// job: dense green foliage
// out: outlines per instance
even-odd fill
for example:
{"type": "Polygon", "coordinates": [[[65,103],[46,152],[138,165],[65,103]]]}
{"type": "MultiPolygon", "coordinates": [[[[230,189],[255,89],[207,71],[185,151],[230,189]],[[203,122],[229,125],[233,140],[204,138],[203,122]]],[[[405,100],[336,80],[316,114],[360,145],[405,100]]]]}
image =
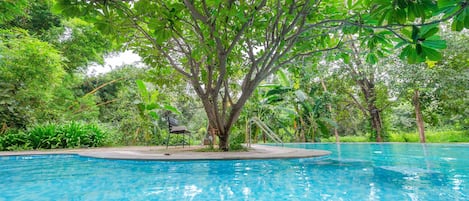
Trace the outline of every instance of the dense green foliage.
{"type": "MultiPolygon", "coordinates": [[[[436,130],[434,131],[430,130],[426,135],[427,139],[427,142],[434,143],[447,143],[464,142],[468,142],[469,140],[469,132],[465,131],[453,131],[455,130],[440,131],[436,130]]],[[[419,138],[417,133],[411,132],[413,133],[391,133],[389,137],[389,141],[392,142],[419,142],[419,138]]]]}
{"type": "Polygon", "coordinates": [[[0,151],[9,150],[19,150],[42,149],[69,148],[98,147],[106,144],[107,136],[106,132],[101,129],[95,124],[86,124],[75,122],[70,122],[65,124],[50,124],[52,123],[35,125],[29,128],[25,131],[10,130],[0,136],[0,151]]]}
{"type": "MultiPolygon", "coordinates": [[[[243,108],[256,89],[263,81],[283,67],[288,68],[290,64],[306,59],[318,63],[320,53],[341,50],[333,56],[328,56],[327,60],[341,59],[348,65],[352,59],[359,67],[363,63],[376,64],[390,52],[396,49],[400,51],[399,58],[412,64],[428,61],[436,61],[442,58],[441,50],[447,46],[438,34],[438,24],[453,19],[452,26],[454,31],[460,31],[469,26],[469,9],[466,1],[416,1],[400,0],[392,1],[372,0],[350,1],[345,2],[332,0],[318,1],[278,1],[262,0],[239,3],[232,1],[153,1],[149,0],[131,1],[71,1],[59,0],[54,9],[58,12],[69,17],[78,17],[94,24],[102,32],[141,55],[147,64],[161,68],[169,68],[185,78],[201,101],[211,127],[216,129],[221,149],[228,150],[230,132],[240,117],[243,108]]],[[[304,141],[305,132],[311,132],[313,140],[317,129],[325,133],[330,115],[319,115],[326,110],[313,109],[312,101],[318,101],[322,99],[312,98],[296,106],[296,111],[301,123],[300,139],[304,141]]],[[[374,135],[377,141],[382,141],[383,125],[379,107],[376,102],[377,97],[373,80],[355,79],[364,91],[364,101],[367,102],[365,116],[369,116],[374,135]]],[[[419,120],[421,115],[420,106],[416,104],[419,120]]],[[[326,106],[331,111],[331,105],[326,106]]]]}
{"type": "Polygon", "coordinates": [[[0,124],[6,123],[12,126],[17,127],[24,128],[27,124],[36,122],[43,114],[48,102],[52,100],[54,90],[61,84],[64,73],[62,66],[61,54],[51,45],[30,36],[21,29],[14,29],[12,30],[0,30],[0,40],[3,41],[0,45],[1,58],[0,63],[0,84],[1,88],[0,115],[0,124]]]}
{"type": "MultiPolygon", "coordinates": [[[[461,130],[456,130],[450,129],[442,130],[432,129],[427,131],[426,138],[427,136],[427,142],[432,143],[452,143],[469,142],[469,132],[461,130]]],[[[393,132],[388,134],[387,142],[396,142],[405,143],[403,142],[418,143],[419,141],[419,134],[416,132],[393,132]]],[[[365,135],[355,136],[349,135],[351,136],[345,136],[341,137],[341,142],[373,142],[369,135],[365,135]]],[[[328,138],[321,138],[321,142],[327,143],[328,142],[335,142],[335,140],[332,136],[328,138]]]]}
{"type": "MultiPolygon", "coordinates": [[[[406,0],[310,1],[285,1],[257,0],[238,4],[233,1],[144,1],[8,0],[0,2],[0,102],[0,150],[84,147],[107,145],[164,145],[168,135],[168,124],[164,116],[169,111],[192,132],[192,142],[198,144],[208,136],[209,127],[217,128],[225,147],[242,148],[251,117],[258,117],[286,142],[300,142],[329,141],[356,142],[375,141],[380,135],[384,141],[414,142],[420,139],[413,133],[416,129],[416,102],[418,102],[426,129],[428,142],[466,142],[469,128],[469,52],[468,43],[469,10],[467,0],[415,1],[406,0]],[[131,50],[140,55],[145,66],[120,66],[107,73],[92,75],[87,72],[90,66],[104,64],[105,55],[122,50],[131,50]],[[432,132],[441,126],[448,129],[443,132],[432,132]]],[[[254,142],[269,141],[259,128],[253,127],[252,136],[254,142]]],[[[171,138],[170,145],[181,144],[181,139],[171,138]]]]}

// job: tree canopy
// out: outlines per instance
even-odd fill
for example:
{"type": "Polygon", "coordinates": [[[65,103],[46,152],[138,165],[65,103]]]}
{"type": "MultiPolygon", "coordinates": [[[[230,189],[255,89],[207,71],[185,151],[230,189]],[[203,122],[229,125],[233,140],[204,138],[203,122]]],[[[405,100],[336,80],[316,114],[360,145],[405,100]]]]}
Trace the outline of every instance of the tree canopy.
{"type": "Polygon", "coordinates": [[[34,121],[29,114],[41,112],[41,108],[45,108],[46,103],[52,99],[52,95],[54,88],[60,85],[65,72],[62,67],[62,61],[60,53],[51,45],[28,35],[25,30],[20,29],[14,30],[0,30],[0,39],[3,43],[0,43],[0,79],[1,93],[0,106],[1,104],[0,114],[1,124],[18,127],[25,127],[26,124],[34,121]]]}
{"type": "MultiPolygon", "coordinates": [[[[58,0],[54,10],[71,17],[79,17],[94,23],[104,33],[109,35],[118,42],[141,55],[147,63],[160,68],[170,67],[185,77],[201,100],[205,109],[211,127],[216,128],[220,141],[220,148],[226,150],[230,129],[239,117],[242,108],[260,82],[284,66],[302,57],[314,56],[318,53],[340,49],[346,44],[357,40],[368,49],[367,61],[374,64],[382,55],[382,47],[393,49],[402,49],[401,58],[413,63],[428,60],[437,60],[441,58],[439,50],[446,47],[446,43],[437,36],[438,29],[435,24],[453,19],[453,29],[459,31],[469,27],[469,11],[467,1],[446,0],[438,1],[424,0],[420,1],[400,0],[387,1],[379,0],[338,1],[334,0],[314,1],[307,0],[299,1],[264,0],[248,1],[153,1],[149,0],[129,1],[108,0],[102,1],[58,0]]],[[[339,55],[346,61],[350,55],[345,52],[339,55]]]]}

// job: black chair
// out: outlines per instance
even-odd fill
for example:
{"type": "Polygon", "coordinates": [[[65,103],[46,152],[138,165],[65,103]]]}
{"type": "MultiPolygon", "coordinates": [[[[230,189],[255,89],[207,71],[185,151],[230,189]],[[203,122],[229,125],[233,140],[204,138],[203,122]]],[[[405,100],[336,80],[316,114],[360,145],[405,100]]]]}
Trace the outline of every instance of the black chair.
{"type": "MultiPolygon", "coordinates": [[[[179,125],[177,119],[174,118],[169,115],[167,115],[167,119],[168,123],[169,132],[166,143],[166,148],[168,148],[169,144],[170,136],[173,134],[182,134],[183,136],[183,142],[182,140],[183,149],[186,142],[185,140],[185,136],[186,134],[190,134],[190,132],[185,126],[181,125],[179,125]]],[[[190,145],[190,136],[189,138],[189,147],[190,145]]]]}

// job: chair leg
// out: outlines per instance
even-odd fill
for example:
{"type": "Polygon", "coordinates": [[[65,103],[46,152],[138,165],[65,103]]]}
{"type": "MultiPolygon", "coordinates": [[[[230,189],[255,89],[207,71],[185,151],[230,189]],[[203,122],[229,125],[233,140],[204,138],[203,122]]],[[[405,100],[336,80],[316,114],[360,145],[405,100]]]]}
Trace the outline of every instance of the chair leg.
{"type": "Polygon", "coordinates": [[[168,133],[168,136],[166,142],[166,149],[168,149],[170,136],[172,134],[168,133]]]}

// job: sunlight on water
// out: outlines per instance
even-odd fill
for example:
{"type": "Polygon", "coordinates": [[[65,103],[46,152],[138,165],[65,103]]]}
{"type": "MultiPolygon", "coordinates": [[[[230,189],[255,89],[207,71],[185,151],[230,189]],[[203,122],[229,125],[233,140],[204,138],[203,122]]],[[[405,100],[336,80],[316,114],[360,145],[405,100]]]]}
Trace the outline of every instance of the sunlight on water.
{"type": "Polygon", "coordinates": [[[300,148],[329,150],[333,153],[329,157],[280,160],[267,160],[195,161],[173,162],[107,160],[82,157],[74,155],[59,155],[0,157],[0,201],[19,200],[95,200],[263,200],[271,201],[282,200],[449,200],[469,200],[469,156],[469,145],[429,144],[430,145],[409,144],[289,144],[287,146],[300,148]]]}

